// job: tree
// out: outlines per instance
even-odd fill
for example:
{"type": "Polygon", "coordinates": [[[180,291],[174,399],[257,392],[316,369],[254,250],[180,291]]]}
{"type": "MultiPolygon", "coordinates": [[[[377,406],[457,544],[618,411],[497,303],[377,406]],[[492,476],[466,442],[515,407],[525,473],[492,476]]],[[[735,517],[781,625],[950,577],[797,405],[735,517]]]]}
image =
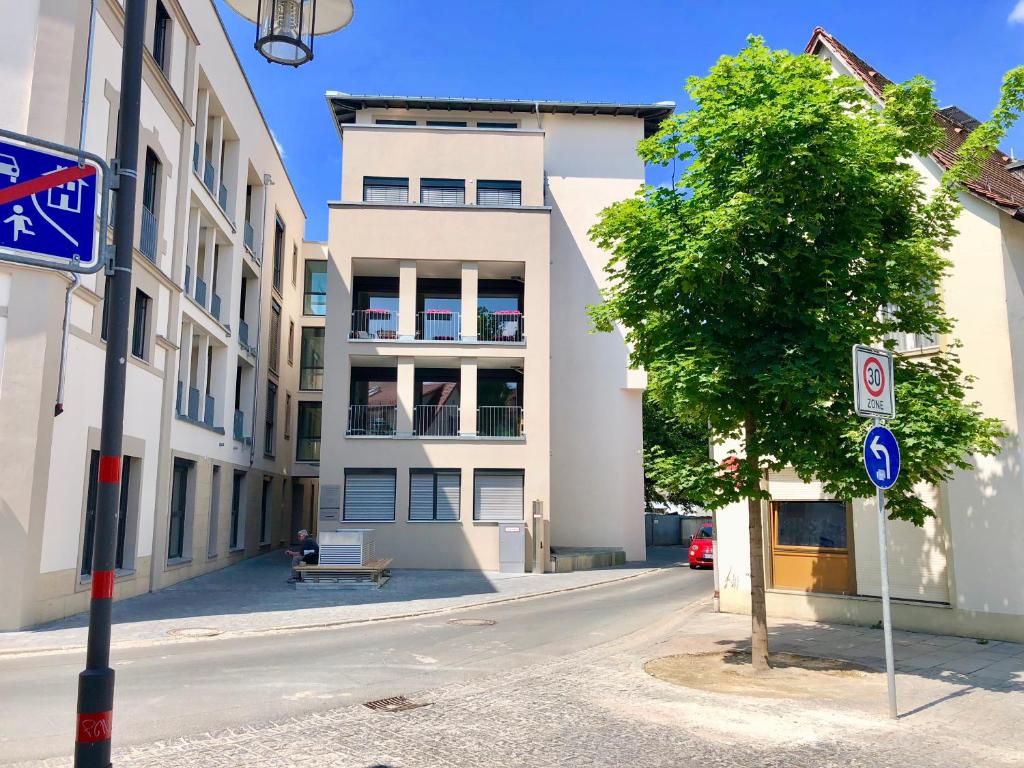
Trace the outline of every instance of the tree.
{"type": "Polygon", "coordinates": [[[706,423],[692,417],[688,412],[678,415],[660,404],[653,381],[643,396],[644,470],[645,500],[648,505],[655,501],[672,503],[689,508],[695,505],[706,505],[702,495],[705,489],[701,479],[701,472],[712,468],[709,452],[709,431],[706,423]]]}
{"type": "MultiPolygon", "coordinates": [[[[769,49],[755,36],[739,55],[721,58],[705,76],[686,83],[696,108],[666,120],[657,134],[639,143],[640,158],[657,165],[681,160],[686,167],[675,189],[648,188],[604,210],[590,235],[610,254],[610,286],[591,312],[598,331],[624,325],[634,365],[646,367],[659,389],[659,402],[673,413],[688,412],[708,424],[715,442],[737,441],[724,464],[693,466],[693,481],[714,508],[746,498],[749,522],[752,617],[752,658],[755,671],[768,668],[761,511],[766,473],[791,465],[805,482],[817,477],[839,499],[874,495],[859,458],[866,423],[852,412],[850,360],[852,344],[885,339],[895,332],[950,333],[951,323],[936,298],[959,208],[951,186],[928,194],[907,158],[927,154],[941,141],[930,83],[919,77],[888,89],[881,109],[854,78],[833,76],[829,65],[816,57],[769,49]]],[[[955,344],[925,359],[895,358],[898,417],[889,424],[902,443],[903,472],[887,498],[890,516],[920,523],[932,512],[911,490],[917,482],[941,483],[972,454],[993,454],[1003,433],[998,421],[982,417],[977,403],[964,402],[970,381],[960,370],[955,344]]]]}

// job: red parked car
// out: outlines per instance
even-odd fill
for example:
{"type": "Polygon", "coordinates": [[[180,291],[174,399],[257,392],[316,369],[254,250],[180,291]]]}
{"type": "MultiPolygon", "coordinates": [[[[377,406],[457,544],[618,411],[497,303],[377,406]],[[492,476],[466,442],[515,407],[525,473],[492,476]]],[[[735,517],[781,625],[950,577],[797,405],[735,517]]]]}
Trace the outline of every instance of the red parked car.
{"type": "Polygon", "coordinates": [[[706,525],[701,527],[697,533],[691,540],[688,555],[689,565],[691,569],[695,569],[699,567],[713,567],[713,531],[711,525],[706,525]]]}

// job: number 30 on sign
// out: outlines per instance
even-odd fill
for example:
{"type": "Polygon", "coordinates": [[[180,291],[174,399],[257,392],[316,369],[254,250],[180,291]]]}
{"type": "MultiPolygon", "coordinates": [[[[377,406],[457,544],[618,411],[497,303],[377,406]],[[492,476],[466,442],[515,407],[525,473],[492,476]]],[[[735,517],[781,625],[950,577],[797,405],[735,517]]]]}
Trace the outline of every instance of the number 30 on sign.
{"type": "Polygon", "coordinates": [[[857,415],[872,418],[891,418],[895,415],[894,388],[891,352],[883,349],[876,349],[861,345],[853,345],[853,356],[854,402],[857,415]]]}

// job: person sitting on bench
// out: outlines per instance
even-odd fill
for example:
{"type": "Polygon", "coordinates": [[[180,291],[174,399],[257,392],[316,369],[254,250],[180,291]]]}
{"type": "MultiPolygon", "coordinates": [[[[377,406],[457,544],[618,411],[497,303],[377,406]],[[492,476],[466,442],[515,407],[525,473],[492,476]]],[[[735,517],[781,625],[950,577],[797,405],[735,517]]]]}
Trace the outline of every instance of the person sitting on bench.
{"type": "Polygon", "coordinates": [[[291,577],[287,580],[290,584],[301,580],[301,574],[296,569],[300,563],[314,565],[318,564],[319,551],[319,547],[315,539],[305,529],[298,531],[299,543],[297,549],[292,549],[286,550],[285,554],[292,556],[292,568],[291,577]]]}

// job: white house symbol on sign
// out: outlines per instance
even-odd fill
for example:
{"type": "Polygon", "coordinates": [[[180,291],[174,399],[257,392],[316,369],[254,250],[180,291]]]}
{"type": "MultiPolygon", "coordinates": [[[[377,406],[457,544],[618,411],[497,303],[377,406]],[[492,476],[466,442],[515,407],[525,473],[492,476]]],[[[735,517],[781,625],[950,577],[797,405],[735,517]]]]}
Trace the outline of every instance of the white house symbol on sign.
{"type": "MultiPolygon", "coordinates": [[[[47,193],[47,207],[75,214],[81,213],[83,191],[88,183],[83,179],[68,182],[49,189],[47,193]]],[[[64,168],[58,166],[53,172],[64,170],[64,168]]]]}

